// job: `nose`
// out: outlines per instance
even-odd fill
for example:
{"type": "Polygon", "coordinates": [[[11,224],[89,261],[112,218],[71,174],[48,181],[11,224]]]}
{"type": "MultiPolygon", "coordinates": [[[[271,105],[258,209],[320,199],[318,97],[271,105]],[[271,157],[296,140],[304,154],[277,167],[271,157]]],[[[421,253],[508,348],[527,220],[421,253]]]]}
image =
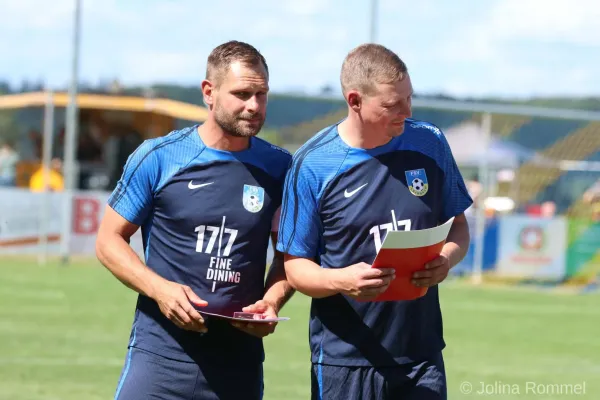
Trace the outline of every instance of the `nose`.
{"type": "Polygon", "coordinates": [[[246,103],[246,107],[247,111],[253,114],[257,113],[260,109],[260,105],[256,95],[253,95],[246,103]]]}
{"type": "Polygon", "coordinates": [[[400,111],[401,116],[404,118],[411,118],[412,116],[412,111],[410,102],[403,102],[400,111]]]}

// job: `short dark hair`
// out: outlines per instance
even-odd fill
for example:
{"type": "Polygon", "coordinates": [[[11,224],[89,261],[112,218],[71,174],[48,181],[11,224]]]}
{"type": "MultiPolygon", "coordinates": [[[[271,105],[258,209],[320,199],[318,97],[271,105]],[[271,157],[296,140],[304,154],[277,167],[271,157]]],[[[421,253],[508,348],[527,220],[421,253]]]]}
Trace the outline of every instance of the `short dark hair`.
{"type": "Polygon", "coordinates": [[[269,71],[266,61],[262,54],[254,47],[247,43],[233,40],[222,44],[215,48],[210,54],[207,62],[206,79],[211,80],[218,85],[224,73],[230,66],[233,62],[240,61],[249,66],[256,66],[262,63],[266,71],[268,77],[269,71]]]}
{"type": "Polygon", "coordinates": [[[404,79],[408,71],[406,64],[402,61],[398,55],[391,50],[381,45],[377,44],[368,43],[359,46],[350,51],[343,62],[340,79],[343,92],[345,94],[350,90],[358,90],[366,94],[371,92],[375,84],[380,83],[384,84],[397,82],[404,79]]]}

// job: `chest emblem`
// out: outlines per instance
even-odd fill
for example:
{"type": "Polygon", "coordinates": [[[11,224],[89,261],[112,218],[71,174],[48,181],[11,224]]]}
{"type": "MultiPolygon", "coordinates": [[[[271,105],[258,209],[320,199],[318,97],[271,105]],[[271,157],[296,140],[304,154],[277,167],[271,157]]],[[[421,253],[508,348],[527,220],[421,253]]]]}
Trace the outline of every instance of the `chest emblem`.
{"type": "Polygon", "coordinates": [[[413,195],[420,197],[425,195],[428,191],[428,181],[425,169],[420,169],[405,171],[406,182],[409,190],[413,195]]]}
{"type": "Polygon", "coordinates": [[[243,194],[243,205],[246,210],[253,213],[259,212],[263,208],[264,202],[264,188],[256,186],[248,185],[244,185],[243,194]]]}

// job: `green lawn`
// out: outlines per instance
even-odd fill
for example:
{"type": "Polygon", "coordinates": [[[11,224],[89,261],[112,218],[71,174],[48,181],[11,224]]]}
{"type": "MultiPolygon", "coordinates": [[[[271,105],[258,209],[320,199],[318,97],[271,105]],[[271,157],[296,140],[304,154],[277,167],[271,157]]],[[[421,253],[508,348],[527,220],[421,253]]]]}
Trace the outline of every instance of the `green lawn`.
{"type": "MultiPolygon", "coordinates": [[[[79,261],[68,267],[53,264],[40,268],[34,261],[0,258],[0,399],[88,400],[112,398],[124,359],[133,312],[135,295],[119,283],[103,268],[93,261],[79,261]]],[[[461,283],[444,283],[442,290],[446,341],[448,345],[445,353],[450,399],[491,397],[495,399],[600,398],[600,343],[598,336],[600,321],[600,296],[561,294],[538,291],[485,287],[475,288],[461,283]],[[538,392],[561,389],[558,385],[585,383],[585,395],[545,395],[538,392]],[[476,394],[482,382],[488,385],[488,395],[476,394]],[[470,382],[473,392],[469,396],[460,392],[470,385],[462,382],[470,382]],[[534,385],[552,385],[556,386],[536,386],[536,393],[529,389],[534,385]]],[[[309,354],[307,343],[308,299],[297,294],[281,313],[293,319],[280,325],[275,335],[267,337],[266,388],[265,399],[309,399],[309,354]]]]}

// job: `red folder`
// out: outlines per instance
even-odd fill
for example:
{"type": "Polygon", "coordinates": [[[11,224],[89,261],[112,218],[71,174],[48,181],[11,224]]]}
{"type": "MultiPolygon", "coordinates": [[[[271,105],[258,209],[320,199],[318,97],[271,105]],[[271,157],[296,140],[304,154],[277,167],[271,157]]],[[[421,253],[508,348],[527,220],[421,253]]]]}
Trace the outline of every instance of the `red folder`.
{"type": "Polygon", "coordinates": [[[429,229],[410,231],[389,231],[371,267],[384,268],[394,268],[396,272],[396,278],[391,283],[388,289],[372,301],[388,301],[413,300],[423,296],[427,293],[427,288],[414,286],[411,281],[414,272],[425,269],[425,264],[438,257],[445,243],[454,217],[442,225],[429,229]]]}

